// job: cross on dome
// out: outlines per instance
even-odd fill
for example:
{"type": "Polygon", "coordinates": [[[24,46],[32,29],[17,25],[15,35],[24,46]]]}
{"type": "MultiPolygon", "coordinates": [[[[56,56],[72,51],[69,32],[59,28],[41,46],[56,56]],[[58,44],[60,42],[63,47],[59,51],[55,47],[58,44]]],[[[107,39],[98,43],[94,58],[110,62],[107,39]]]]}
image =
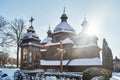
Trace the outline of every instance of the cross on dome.
{"type": "Polygon", "coordinates": [[[34,18],[32,16],[31,19],[28,21],[31,23],[31,27],[34,20],[34,18]]]}
{"type": "Polygon", "coordinates": [[[65,13],[65,6],[63,12],[63,13],[61,17],[61,22],[67,22],[68,17],[67,16],[65,13]]]}
{"type": "Polygon", "coordinates": [[[88,27],[88,23],[86,19],[86,16],[84,16],[84,19],[81,25],[83,27],[88,27]]]}
{"type": "Polygon", "coordinates": [[[26,30],[29,32],[35,32],[35,31],[32,24],[33,23],[34,19],[32,16],[31,19],[29,21],[31,24],[31,26],[26,30]]]}
{"type": "Polygon", "coordinates": [[[65,6],[63,12],[64,14],[65,12],[65,6]]]}
{"type": "Polygon", "coordinates": [[[84,14],[84,21],[86,21],[86,14],[84,14]]]}
{"type": "Polygon", "coordinates": [[[84,18],[83,22],[87,22],[86,14],[84,14],[84,18]]]}
{"type": "Polygon", "coordinates": [[[49,31],[50,29],[50,23],[49,25],[49,31]]]}

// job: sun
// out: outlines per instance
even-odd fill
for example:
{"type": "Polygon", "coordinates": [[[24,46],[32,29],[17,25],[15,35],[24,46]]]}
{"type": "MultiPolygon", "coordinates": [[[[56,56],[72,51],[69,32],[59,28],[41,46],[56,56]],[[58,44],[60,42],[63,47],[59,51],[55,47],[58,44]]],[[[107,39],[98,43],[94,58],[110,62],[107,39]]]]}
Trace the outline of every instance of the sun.
{"type": "Polygon", "coordinates": [[[89,23],[88,30],[87,28],[87,33],[90,35],[94,35],[98,34],[99,30],[99,25],[97,21],[95,20],[91,20],[89,23]]]}

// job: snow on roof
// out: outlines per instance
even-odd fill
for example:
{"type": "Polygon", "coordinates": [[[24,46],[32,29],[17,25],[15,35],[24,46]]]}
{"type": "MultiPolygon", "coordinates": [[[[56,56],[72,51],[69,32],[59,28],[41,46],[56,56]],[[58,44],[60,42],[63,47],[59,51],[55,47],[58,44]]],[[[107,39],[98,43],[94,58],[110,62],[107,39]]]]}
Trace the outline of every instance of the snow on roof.
{"type": "MultiPolygon", "coordinates": [[[[41,65],[42,65],[45,66],[43,65],[48,66],[59,66],[60,64],[60,60],[41,60],[41,65]]],[[[63,65],[67,65],[67,64],[69,60],[64,60],[62,61],[63,65]]]]}
{"type": "Polygon", "coordinates": [[[64,30],[59,30],[61,31],[54,32],[53,34],[61,32],[68,33],[73,33],[74,34],[76,32],[64,30]]]}
{"type": "Polygon", "coordinates": [[[44,70],[42,69],[36,69],[32,70],[21,70],[21,72],[29,74],[27,73],[33,73],[44,72],[44,70]]]}
{"type": "Polygon", "coordinates": [[[51,42],[52,38],[51,37],[47,37],[40,43],[46,43],[51,42]]]}
{"type": "Polygon", "coordinates": [[[30,42],[28,43],[24,43],[20,45],[23,46],[27,45],[40,47],[42,45],[30,42]]]}
{"type": "Polygon", "coordinates": [[[17,65],[13,64],[5,64],[5,66],[9,67],[10,66],[17,67],[17,65]]]}
{"type": "Polygon", "coordinates": [[[75,30],[66,22],[62,22],[56,26],[54,30],[54,33],[61,32],[61,31],[64,32],[70,32],[75,33],[75,30]]]}
{"type": "Polygon", "coordinates": [[[100,58],[90,58],[86,59],[75,59],[71,60],[69,64],[67,65],[72,66],[76,66],[89,65],[102,65],[102,60],[101,62],[100,58]]]}
{"type": "Polygon", "coordinates": [[[32,38],[33,34],[34,33],[30,32],[26,34],[25,37],[32,38]]]}
{"type": "MultiPolygon", "coordinates": [[[[73,41],[71,39],[67,38],[63,40],[62,43],[62,44],[66,44],[71,43],[73,44],[73,41]]],[[[60,45],[60,42],[55,43],[49,42],[44,46],[51,46],[56,45],[60,45]]]]}
{"type": "Polygon", "coordinates": [[[23,39],[30,38],[38,39],[39,41],[39,38],[36,33],[34,33],[30,32],[26,34],[23,39]]]}
{"type": "Polygon", "coordinates": [[[94,46],[99,46],[97,44],[91,43],[91,44],[78,46],[74,45],[73,48],[81,48],[94,46]]]}
{"type": "MultiPolygon", "coordinates": [[[[70,62],[69,61],[70,60],[63,60],[63,64],[64,66],[67,65],[68,64],[68,67],[69,66],[83,66],[88,65],[86,66],[91,65],[102,65],[102,60],[101,62],[100,58],[89,58],[87,59],[74,59],[70,61],[70,62]],[[69,64],[68,63],[68,61],[69,63],[69,64]]],[[[59,66],[60,65],[60,61],[58,60],[41,60],[41,65],[44,66],[59,66]]]]}

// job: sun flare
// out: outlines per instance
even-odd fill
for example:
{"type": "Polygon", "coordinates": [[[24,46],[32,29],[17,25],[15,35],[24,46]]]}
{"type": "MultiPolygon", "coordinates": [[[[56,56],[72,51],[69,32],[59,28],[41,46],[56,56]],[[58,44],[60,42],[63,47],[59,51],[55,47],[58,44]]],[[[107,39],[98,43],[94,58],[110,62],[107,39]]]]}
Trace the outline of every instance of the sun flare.
{"type": "Polygon", "coordinates": [[[91,20],[89,23],[88,30],[87,28],[87,33],[90,35],[96,35],[99,31],[98,25],[99,27],[99,25],[97,21],[95,20],[91,20]]]}

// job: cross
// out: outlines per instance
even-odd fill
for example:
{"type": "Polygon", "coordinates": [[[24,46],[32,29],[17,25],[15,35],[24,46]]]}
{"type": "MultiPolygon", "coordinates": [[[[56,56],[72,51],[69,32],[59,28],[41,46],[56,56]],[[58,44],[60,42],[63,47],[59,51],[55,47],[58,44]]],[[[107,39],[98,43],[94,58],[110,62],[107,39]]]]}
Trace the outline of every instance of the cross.
{"type": "Polygon", "coordinates": [[[63,48],[62,39],[60,42],[60,48],[57,48],[57,49],[60,53],[60,70],[61,74],[63,70],[63,62],[62,64],[63,58],[63,53],[65,53],[65,50],[63,48]]]}
{"type": "Polygon", "coordinates": [[[49,31],[50,29],[50,23],[49,25],[49,31]]]}
{"type": "Polygon", "coordinates": [[[31,19],[28,21],[31,22],[31,27],[32,25],[32,21],[33,23],[34,19],[32,16],[31,19]]]}
{"type": "Polygon", "coordinates": [[[86,21],[86,14],[84,14],[84,21],[86,21]]]}
{"type": "Polygon", "coordinates": [[[63,12],[64,14],[65,12],[65,6],[63,12]]]}

